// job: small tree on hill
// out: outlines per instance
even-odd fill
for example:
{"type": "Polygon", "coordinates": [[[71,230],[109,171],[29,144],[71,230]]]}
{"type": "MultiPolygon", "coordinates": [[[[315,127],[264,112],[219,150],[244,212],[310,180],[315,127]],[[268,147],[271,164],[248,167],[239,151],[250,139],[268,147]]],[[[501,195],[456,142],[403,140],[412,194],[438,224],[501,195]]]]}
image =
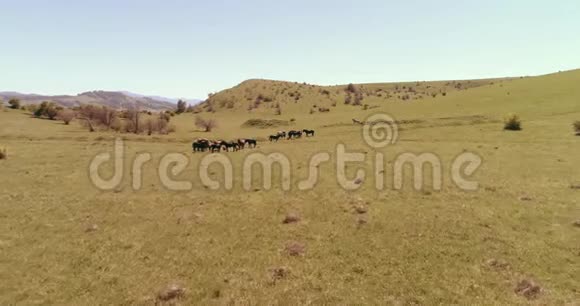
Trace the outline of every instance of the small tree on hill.
{"type": "Polygon", "coordinates": [[[357,89],[355,85],[351,83],[349,83],[346,88],[346,91],[350,93],[356,93],[357,91],[357,89]]]}
{"type": "Polygon", "coordinates": [[[187,108],[186,102],[182,100],[179,100],[177,103],[177,105],[176,114],[180,114],[186,112],[187,108]]]}
{"type": "Polygon", "coordinates": [[[127,132],[132,132],[136,134],[138,134],[143,130],[143,126],[141,126],[140,113],[139,108],[140,107],[136,106],[127,110],[126,115],[127,123],[126,128],[127,126],[127,132]]]}
{"type": "Polygon", "coordinates": [[[210,132],[215,128],[217,127],[217,122],[213,119],[204,119],[198,116],[195,119],[195,126],[202,129],[206,132],[210,132]]]}
{"type": "Polygon", "coordinates": [[[9,104],[11,109],[19,109],[20,107],[20,100],[15,98],[13,98],[9,100],[8,103],[9,104]]]}
{"type": "Polygon", "coordinates": [[[363,94],[359,92],[355,94],[354,101],[352,104],[356,106],[358,106],[362,105],[363,95],[363,94]]]}
{"type": "Polygon", "coordinates": [[[348,105],[351,104],[352,101],[352,97],[350,92],[345,96],[345,100],[344,103],[348,105]]]}
{"type": "Polygon", "coordinates": [[[68,109],[64,109],[60,111],[59,110],[57,117],[59,119],[63,121],[65,125],[69,125],[71,121],[75,118],[76,114],[73,110],[68,109]]]}

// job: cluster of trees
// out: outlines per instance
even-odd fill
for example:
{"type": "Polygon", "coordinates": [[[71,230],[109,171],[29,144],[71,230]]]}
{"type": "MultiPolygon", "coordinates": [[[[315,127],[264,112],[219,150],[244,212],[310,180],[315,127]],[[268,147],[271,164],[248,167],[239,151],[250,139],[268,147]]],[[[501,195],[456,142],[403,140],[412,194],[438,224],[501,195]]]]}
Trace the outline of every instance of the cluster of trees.
{"type": "Polygon", "coordinates": [[[357,88],[354,84],[350,83],[351,84],[348,84],[345,90],[346,94],[344,103],[348,105],[360,106],[362,103],[364,96],[362,91],[357,88]]]}
{"type": "Polygon", "coordinates": [[[27,105],[26,109],[31,112],[35,118],[43,118],[51,120],[62,120],[65,125],[69,125],[74,119],[77,119],[92,132],[99,130],[110,130],[125,133],[133,133],[137,134],[144,133],[151,135],[155,133],[162,134],[168,134],[175,131],[175,127],[169,124],[170,118],[176,114],[170,111],[157,113],[153,113],[149,111],[140,111],[138,106],[125,110],[121,111],[104,106],[90,105],[83,105],[72,108],[65,108],[52,102],[45,101],[38,105],[27,105]]]}
{"type": "Polygon", "coordinates": [[[51,120],[55,120],[60,112],[64,110],[64,108],[55,104],[51,102],[44,101],[38,106],[31,106],[30,109],[33,113],[33,115],[37,118],[47,118],[51,120]]]}
{"type": "Polygon", "coordinates": [[[118,111],[104,106],[84,105],[77,109],[77,117],[82,120],[91,132],[97,129],[111,130],[123,133],[133,133],[137,134],[146,133],[149,135],[156,133],[161,134],[168,134],[175,131],[174,126],[170,125],[169,122],[171,117],[170,113],[163,112],[155,114],[145,111],[140,111],[138,107],[131,108],[123,111],[118,111]]]}

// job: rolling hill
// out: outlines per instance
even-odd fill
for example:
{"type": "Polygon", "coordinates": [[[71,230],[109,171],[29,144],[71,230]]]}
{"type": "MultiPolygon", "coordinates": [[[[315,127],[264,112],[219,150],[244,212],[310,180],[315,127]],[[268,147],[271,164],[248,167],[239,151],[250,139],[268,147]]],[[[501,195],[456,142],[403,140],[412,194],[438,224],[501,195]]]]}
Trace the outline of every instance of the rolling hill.
{"type": "Polygon", "coordinates": [[[329,86],[321,86],[304,83],[257,79],[247,80],[232,88],[221,91],[212,95],[198,106],[207,111],[214,111],[222,109],[244,109],[255,112],[263,112],[273,108],[286,108],[307,110],[311,108],[315,111],[347,104],[366,108],[371,107],[377,107],[384,103],[400,101],[405,102],[416,100],[432,99],[444,96],[451,93],[510,81],[514,78],[496,78],[492,79],[468,80],[433,81],[429,82],[422,81],[414,82],[355,84],[329,86]]]}

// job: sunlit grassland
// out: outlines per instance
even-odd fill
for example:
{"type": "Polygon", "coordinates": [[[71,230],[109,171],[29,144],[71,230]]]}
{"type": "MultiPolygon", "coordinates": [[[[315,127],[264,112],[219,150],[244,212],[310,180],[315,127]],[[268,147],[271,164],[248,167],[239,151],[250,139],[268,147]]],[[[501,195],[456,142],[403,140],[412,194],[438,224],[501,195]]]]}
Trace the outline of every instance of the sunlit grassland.
{"type": "MultiPolygon", "coordinates": [[[[68,126],[56,121],[33,119],[23,111],[0,111],[0,148],[7,149],[8,159],[0,161],[0,304],[154,304],[157,292],[173,282],[187,289],[181,304],[466,304],[565,304],[580,300],[580,229],[572,224],[580,218],[580,190],[570,187],[580,184],[580,137],[574,136],[571,124],[580,117],[580,71],[538,77],[508,80],[428,99],[400,102],[369,98],[365,103],[379,107],[367,110],[339,103],[329,113],[307,112],[316,101],[307,100],[284,107],[281,117],[265,112],[247,112],[243,108],[198,114],[218,121],[219,127],[209,134],[196,130],[192,113],[171,117],[177,133],[157,136],[118,134],[107,132],[90,133],[78,121],[68,126]],[[226,153],[234,167],[234,190],[208,190],[197,175],[199,162],[207,153],[191,153],[191,141],[198,137],[231,139],[240,137],[264,139],[279,129],[241,128],[242,123],[251,118],[296,120],[290,128],[311,128],[317,131],[316,137],[275,143],[261,141],[257,149],[226,153]],[[435,153],[443,163],[443,190],[414,190],[409,176],[403,190],[392,189],[394,159],[401,153],[435,153]],[[363,141],[360,126],[351,124],[353,118],[360,120],[381,111],[401,121],[398,142],[379,151],[386,155],[384,191],[374,189],[374,150],[363,141]],[[244,156],[256,152],[285,154],[291,162],[292,190],[281,191],[278,171],[274,171],[273,190],[263,190],[258,175],[250,192],[243,189],[241,172],[244,156]],[[125,137],[125,174],[122,184],[113,191],[100,191],[92,184],[87,173],[90,160],[99,153],[112,151],[115,137],[125,137]],[[366,169],[366,178],[358,191],[341,190],[336,180],[336,144],[343,143],[349,151],[367,153],[367,161],[349,165],[347,174],[353,177],[357,168],[366,169]],[[191,160],[188,168],[174,179],[192,181],[193,190],[177,192],[166,189],[158,178],[158,162],[166,153],[183,153],[191,160]],[[471,179],[479,181],[480,189],[470,192],[459,190],[450,179],[450,163],[465,150],[482,156],[483,164],[471,179]],[[320,152],[329,152],[332,160],[320,166],[321,179],[313,190],[298,191],[297,182],[307,177],[309,157],[320,152]],[[144,166],[142,190],[132,190],[131,162],[138,153],[151,152],[153,160],[144,166]],[[523,278],[535,280],[544,290],[533,302],[514,293],[515,284],[523,278]],[[512,112],[522,117],[523,131],[516,132],[503,131],[502,119],[512,112]],[[293,240],[306,245],[304,256],[288,256],[283,248],[293,240]],[[297,224],[281,223],[288,212],[298,213],[301,219],[297,224]],[[284,267],[290,272],[283,279],[275,279],[270,269],[284,267]],[[495,268],[485,264],[490,259],[504,260],[510,267],[495,268]],[[356,212],[358,204],[367,207],[367,213],[356,212]]],[[[209,170],[217,180],[224,172],[217,165],[209,170]]]]}

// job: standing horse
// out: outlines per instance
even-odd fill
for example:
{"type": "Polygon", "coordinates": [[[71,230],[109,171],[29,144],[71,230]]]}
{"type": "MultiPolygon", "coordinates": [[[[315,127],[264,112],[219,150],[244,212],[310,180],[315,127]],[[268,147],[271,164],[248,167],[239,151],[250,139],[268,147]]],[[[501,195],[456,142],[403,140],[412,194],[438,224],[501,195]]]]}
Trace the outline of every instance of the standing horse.
{"type": "Polygon", "coordinates": [[[192,143],[192,147],[194,152],[203,152],[208,149],[209,149],[210,145],[210,144],[209,140],[205,139],[198,139],[192,143]]]}
{"type": "Polygon", "coordinates": [[[245,139],[245,143],[247,144],[249,148],[255,148],[257,145],[257,141],[254,139],[245,139]]]}
{"type": "Polygon", "coordinates": [[[237,142],[233,141],[228,142],[224,141],[222,141],[222,145],[227,153],[228,152],[229,152],[231,148],[234,152],[239,150],[239,146],[237,142]]]}
{"type": "Polygon", "coordinates": [[[212,142],[210,146],[209,147],[212,153],[217,152],[215,151],[220,152],[222,147],[222,146],[221,142],[212,142]]]}
{"type": "Polygon", "coordinates": [[[302,135],[302,131],[297,131],[293,130],[288,132],[288,138],[286,139],[300,138],[302,135]]]}
{"type": "Polygon", "coordinates": [[[312,136],[314,136],[315,132],[314,130],[303,129],[303,131],[307,137],[312,136]]]}
{"type": "Polygon", "coordinates": [[[246,143],[246,139],[238,139],[237,141],[238,147],[240,150],[244,149],[246,143]]]}

